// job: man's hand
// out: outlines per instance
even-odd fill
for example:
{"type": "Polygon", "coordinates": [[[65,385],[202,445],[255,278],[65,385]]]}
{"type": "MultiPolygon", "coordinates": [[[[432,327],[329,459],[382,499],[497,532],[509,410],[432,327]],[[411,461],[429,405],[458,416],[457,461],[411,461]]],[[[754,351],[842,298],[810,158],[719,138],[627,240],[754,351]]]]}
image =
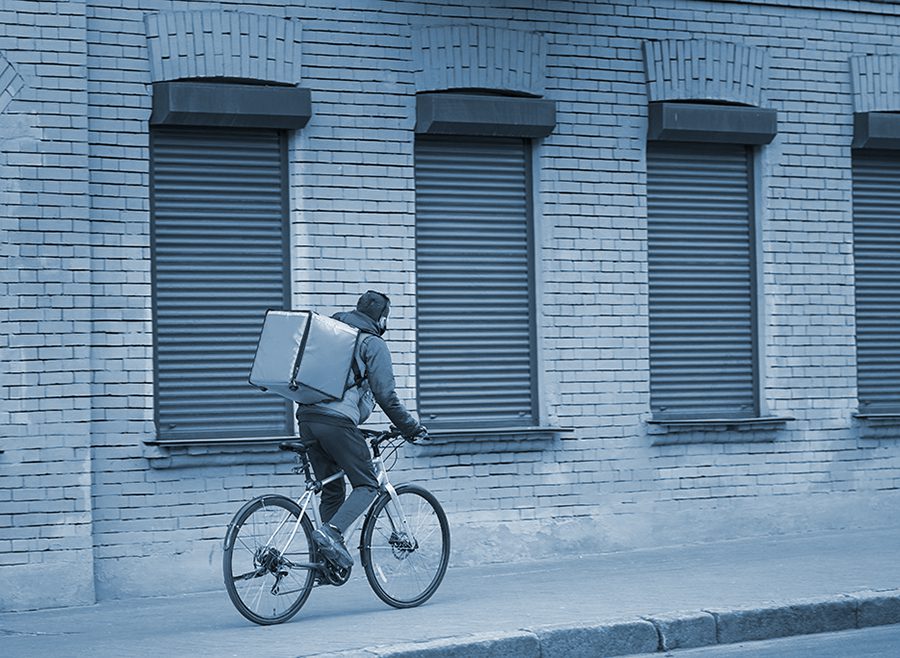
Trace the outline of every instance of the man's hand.
{"type": "Polygon", "coordinates": [[[426,427],[420,424],[416,429],[412,435],[403,437],[409,442],[412,443],[417,443],[424,442],[429,440],[428,432],[426,427]]]}

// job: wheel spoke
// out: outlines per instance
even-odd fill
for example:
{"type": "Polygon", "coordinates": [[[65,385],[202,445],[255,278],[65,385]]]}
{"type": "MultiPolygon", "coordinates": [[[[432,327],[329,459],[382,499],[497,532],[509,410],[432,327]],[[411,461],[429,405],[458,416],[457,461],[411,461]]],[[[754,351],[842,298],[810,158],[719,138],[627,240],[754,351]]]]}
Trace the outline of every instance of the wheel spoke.
{"type": "Polygon", "coordinates": [[[249,546],[248,546],[241,536],[237,538],[237,543],[240,543],[251,555],[255,555],[256,551],[256,549],[249,546]]]}

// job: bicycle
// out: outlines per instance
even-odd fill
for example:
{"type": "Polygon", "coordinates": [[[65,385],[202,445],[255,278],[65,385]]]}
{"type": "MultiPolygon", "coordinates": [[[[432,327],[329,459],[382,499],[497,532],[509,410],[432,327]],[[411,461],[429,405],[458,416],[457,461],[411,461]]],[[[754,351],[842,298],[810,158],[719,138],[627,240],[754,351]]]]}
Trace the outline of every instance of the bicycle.
{"type": "MultiPolygon", "coordinates": [[[[286,622],[302,608],[314,587],[319,584],[343,585],[349,579],[352,568],[342,569],[321,556],[312,539],[313,524],[308,513],[311,503],[326,484],[345,476],[342,471],[320,481],[313,477],[306,447],[300,441],[286,441],[279,444],[279,449],[296,453],[298,464],[292,472],[305,475],[305,491],[297,501],[279,494],[265,494],[246,503],[236,514],[228,526],[224,543],[223,570],[226,589],[233,604],[244,617],[257,624],[268,625],[286,622]]],[[[371,588],[382,601],[396,608],[409,608],[421,605],[435,593],[442,581],[449,561],[450,535],[446,515],[434,495],[419,485],[404,484],[394,487],[389,481],[381,447],[386,442],[393,456],[403,442],[397,429],[385,431],[361,430],[370,444],[380,491],[365,514],[360,533],[359,556],[371,588]]],[[[358,519],[344,535],[349,539],[359,523],[358,519]]],[[[312,513],[320,525],[318,505],[313,504],[312,513]]]]}

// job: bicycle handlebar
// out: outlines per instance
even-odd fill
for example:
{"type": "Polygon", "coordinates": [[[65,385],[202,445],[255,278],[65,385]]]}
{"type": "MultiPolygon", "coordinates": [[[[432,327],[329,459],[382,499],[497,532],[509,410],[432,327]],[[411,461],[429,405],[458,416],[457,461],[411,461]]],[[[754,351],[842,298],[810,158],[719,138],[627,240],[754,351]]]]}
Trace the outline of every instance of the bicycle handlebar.
{"type": "Polygon", "coordinates": [[[416,445],[429,444],[428,434],[416,437],[405,437],[398,428],[392,426],[387,430],[374,430],[363,428],[359,428],[364,437],[368,439],[373,448],[377,448],[383,442],[402,437],[407,442],[416,445]]]}
{"type": "Polygon", "coordinates": [[[402,436],[401,430],[392,427],[387,430],[374,430],[363,428],[359,428],[364,437],[375,442],[377,445],[385,441],[397,438],[402,436]]]}

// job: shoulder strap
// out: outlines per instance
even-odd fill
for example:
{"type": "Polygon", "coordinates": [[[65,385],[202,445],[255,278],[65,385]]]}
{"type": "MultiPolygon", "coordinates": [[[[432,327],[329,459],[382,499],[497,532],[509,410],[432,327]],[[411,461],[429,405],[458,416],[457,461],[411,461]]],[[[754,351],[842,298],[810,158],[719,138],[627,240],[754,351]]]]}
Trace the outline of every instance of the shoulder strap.
{"type": "Polygon", "coordinates": [[[361,386],[366,376],[360,369],[357,358],[358,353],[364,341],[370,336],[375,335],[368,332],[360,331],[357,337],[357,344],[351,361],[351,365],[354,375],[354,381],[351,383],[346,385],[345,392],[351,388],[361,386]]]}

